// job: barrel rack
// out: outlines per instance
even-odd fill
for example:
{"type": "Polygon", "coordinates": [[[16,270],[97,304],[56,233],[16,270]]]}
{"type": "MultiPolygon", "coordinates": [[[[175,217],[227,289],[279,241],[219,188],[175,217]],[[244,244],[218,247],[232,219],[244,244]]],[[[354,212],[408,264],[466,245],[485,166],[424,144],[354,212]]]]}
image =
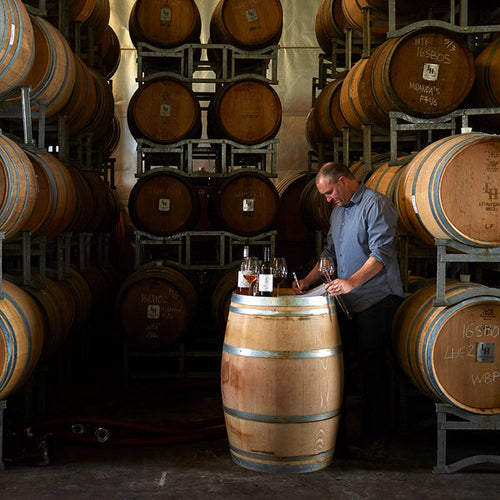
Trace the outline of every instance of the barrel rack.
{"type": "MultiPolygon", "coordinates": [[[[362,157],[364,162],[364,178],[376,169],[372,164],[372,153],[385,144],[390,154],[389,165],[398,165],[398,146],[402,149],[401,143],[413,143],[418,150],[432,142],[433,132],[445,131],[450,135],[470,132],[469,116],[500,114],[500,107],[487,108],[470,108],[458,109],[438,118],[424,119],[393,111],[389,113],[390,129],[384,134],[374,133],[372,123],[363,119],[362,131],[353,136],[349,127],[343,128],[341,137],[334,138],[331,143],[319,145],[318,150],[308,152],[308,170],[313,171],[326,161],[341,161],[347,165],[362,157]]],[[[398,238],[398,252],[404,289],[408,290],[408,261],[410,257],[422,261],[435,263],[436,295],[433,306],[451,307],[461,301],[480,295],[500,297],[500,288],[484,287],[464,292],[450,299],[445,297],[445,290],[447,266],[452,263],[466,266],[470,263],[485,264],[500,272],[500,247],[488,248],[473,247],[448,239],[435,239],[435,249],[404,234],[398,238]]],[[[446,463],[446,430],[500,430],[500,415],[477,415],[448,404],[435,403],[437,418],[437,464],[432,471],[437,474],[455,472],[467,466],[486,463],[500,464],[500,455],[482,455],[472,456],[451,464],[446,463]]],[[[364,27],[361,40],[353,38],[352,30],[347,28],[343,39],[332,39],[332,54],[320,53],[318,60],[318,77],[313,78],[311,108],[315,103],[317,94],[332,80],[344,77],[352,67],[354,57],[367,58],[372,52],[372,41],[370,31],[370,8],[363,8],[364,27]]],[[[409,24],[400,29],[396,29],[396,0],[388,0],[388,27],[387,38],[398,37],[418,28],[429,27],[443,28],[468,37],[469,48],[475,47],[473,37],[485,33],[500,33],[500,25],[469,25],[469,0],[450,0],[446,14],[450,22],[432,19],[409,24]]],[[[393,405],[399,397],[399,422],[401,431],[408,431],[409,396],[422,396],[413,385],[411,381],[396,373],[393,381],[400,386],[394,386],[393,405]]],[[[325,238],[317,236],[317,249],[325,238]]],[[[482,268],[476,265],[476,271],[480,274],[482,268]]]]}
{"type": "Polygon", "coordinates": [[[434,474],[453,473],[466,467],[481,464],[495,464],[500,465],[500,455],[486,454],[469,456],[447,465],[447,431],[452,430],[487,431],[500,431],[500,414],[488,415],[482,415],[474,414],[448,404],[436,403],[437,423],[437,463],[433,470],[434,474]]]}
{"type": "Polygon", "coordinates": [[[166,262],[174,265],[179,268],[189,270],[211,270],[228,269],[235,265],[239,261],[235,261],[233,257],[233,247],[251,244],[253,246],[270,246],[272,254],[274,254],[275,238],[277,231],[273,230],[254,236],[249,237],[238,235],[224,231],[187,231],[177,233],[171,236],[161,237],[140,231],[135,231],[136,244],[135,253],[135,265],[139,266],[144,263],[144,247],[151,245],[169,245],[176,248],[177,260],[166,260],[166,262]],[[196,242],[196,237],[210,238],[215,244],[217,255],[215,261],[209,262],[197,262],[193,260],[191,248],[196,242]]]}

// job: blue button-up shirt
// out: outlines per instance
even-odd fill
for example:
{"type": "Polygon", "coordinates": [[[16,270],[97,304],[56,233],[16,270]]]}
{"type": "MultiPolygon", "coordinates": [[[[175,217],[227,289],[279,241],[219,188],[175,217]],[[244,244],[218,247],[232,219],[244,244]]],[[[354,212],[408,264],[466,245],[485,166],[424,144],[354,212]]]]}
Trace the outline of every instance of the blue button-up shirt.
{"type": "Polygon", "coordinates": [[[361,312],[390,294],[403,296],[395,242],[398,213],[392,202],[385,196],[361,184],[348,203],[344,206],[335,206],[330,217],[330,227],[327,238],[327,244],[321,256],[331,256],[336,263],[338,278],[346,279],[359,270],[370,256],[382,263],[384,267],[372,278],[349,293],[342,296],[348,309],[354,312],[361,312]]]}

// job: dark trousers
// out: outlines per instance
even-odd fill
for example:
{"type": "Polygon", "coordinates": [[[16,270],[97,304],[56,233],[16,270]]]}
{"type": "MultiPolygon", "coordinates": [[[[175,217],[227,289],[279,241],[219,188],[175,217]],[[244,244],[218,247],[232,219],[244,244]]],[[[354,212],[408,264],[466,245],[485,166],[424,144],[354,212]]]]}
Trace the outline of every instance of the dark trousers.
{"type": "MultiPolygon", "coordinates": [[[[345,388],[349,391],[354,385],[350,377],[357,375],[362,387],[363,407],[361,437],[372,440],[386,440],[390,423],[390,373],[388,361],[391,343],[390,339],[392,322],[397,309],[404,299],[394,295],[389,295],[377,303],[365,310],[357,313],[351,313],[352,320],[348,320],[341,311],[338,312],[339,326],[343,345],[345,364],[344,372],[345,388]]],[[[345,433],[340,440],[345,439],[346,397],[350,395],[344,391],[344,401],[339,434],[345,433]]]]}

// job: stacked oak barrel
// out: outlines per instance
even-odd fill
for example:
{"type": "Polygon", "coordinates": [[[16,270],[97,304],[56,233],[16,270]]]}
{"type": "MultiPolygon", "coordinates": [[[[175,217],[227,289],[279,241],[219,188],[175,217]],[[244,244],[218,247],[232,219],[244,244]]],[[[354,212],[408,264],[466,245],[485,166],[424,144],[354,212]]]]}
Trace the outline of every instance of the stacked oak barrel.
{"type": "MultiPolygon", "coordinates": [[[[494,268],[500,245],[499,204],[500,156],[498,76],[500,72],[499,35],[491,9],[475,6],[468,17],[486,26],[471,26],[461,29],[453,24],[429,19],[422,23],[414,17],[411,2],[396,1],[396,17],[390,34],[387,2],[338,0],[324,0],[318,10],[316,24],[318,42],[325,53],[320,60],[320,74],[330,76],[319,80],[307,124],[306,135],[319,163],[335,159],[345,160],[358,180],[391,198],[399,212],[398,239],[407,243],[408,254],[400,253],[401,266],[404,271],[422,269],[420,254],[425,255],[425,246],[434,247],[436,238],[446,240],[464,255],[459,273],[469,276],[470,270],[465,263],[470,255],[479,254],[494,268]],[[342,54],[352,35],[352,66],[342,54]],[[396,130],[401,130],[396,146],[390,142],[396,130]],[[471,115],[470,122],[457,123],[453,121],[471,115]],[[406,130],[397,127],[400,122],[408,123],[406,130]],[[362,50],[359,43],[363,34],[365,38],[362,50]],[[321,66],[326,61],[329,73],[321,66]]],[[[456,281],[443,281],[436,274],[436,259],[434,255],[426,278],[437,278],[437,287],[443,287],[446,305],[435,305],[436,283],[410,294],[399,310],[393,326],[394,353],[403,371],[423,393],[437,401],[448,403],[472,413],[491,414],[500,412],[500,394],[494,373],[499,373],[499,359],[492,354],[498,346],[500,299],[498,270],[481,269],[475,274],[484,278],[484,284],[456,281]]],[[[317,229],[325,230],[332,207],[317,218],[317,229]]],[[[429,6],[446,16],[447,2],[429,2],[429,6]]]]}
{"type": "Polygon", "coordinates": [[[269,2],[222,0],[216,5],[210,19],[202,19],[195,0],[185,0],[176,3],[147,0],[136,0],[129,15],[129,33],[138,53],[138,87],[129,102],[127,118],[129,129],[137,142],[138,160],[137,181],[129,195],[129,214],[135,227],[138,248],[137,269],[123,285],[117,303],[117,314],[125,339],[131,350],[175,349],[178,341],[183,341],[190,321],[199,316],[205,324],[212,304],[214,321],[223,328],[225,304],[237,282],[234,268],[242,253],[242,244],[260,238],[274,228],[278,204],[278,194],[271,178],[274,174],[266,161],[281,123],[281,103],[268,76],[271,55],[281,36],[283,13],[279,0],[269,2]],[[208,43],[201,43],[200,34],[205,23],[210,26],[208,43]],[[128,306],[133,303],[141,305],[134,308],[128,306]]]}
{"type": "Polygon", "coordinates": [[[119,64],[119,50],[111,56],[107,47],[114,44],[109,26],[109,2],[68,2],[63,8],[66,12],[47,12],[24,4],[19,0],[7,0],[1,4],[0,29],[2,35],[0,79],[0,117],[2,132],[0,136],[0,230],[2,238],[2,272],[0,310],[3,317],[0,335],[0,399],[5,399],[25,383],[40,362],[52,365],[68,339],[77,339],[88,323],[92,313],[106,306],[106,297],[116,285],[114,276],[97,257],[97,238],[113,233],[120,217],[120,207],[113,191],[101,176],[101,162],[108,158],[116,145],[118,132],[114,118],[114,102],[108,79],[119,64]],[[91,136],[87,165],[75,154],[84,136],[91,136]],[[83,259],[78,241],[85,234],[89,243],[89,258],[83,259]],[[78,44],[67,35],[77,24],[82,37],[78,44]],[[38,131],[38,140],[33,139],[27,131],[38,131]],[[67,26],[58,22],[61,18],[71,19],[67,26]],[[82,49],[78,54],[73,50],[77,44],[82,49]],[[94,67],[84,62],[92,60],[94,67]]]}

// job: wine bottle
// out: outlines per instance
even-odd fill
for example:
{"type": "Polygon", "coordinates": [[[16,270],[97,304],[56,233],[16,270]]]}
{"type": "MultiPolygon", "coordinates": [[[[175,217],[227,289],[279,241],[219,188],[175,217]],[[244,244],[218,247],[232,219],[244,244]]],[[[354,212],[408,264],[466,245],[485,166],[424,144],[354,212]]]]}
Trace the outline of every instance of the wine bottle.
{"type": "Polygon", "coordinates": [[[263,261],[260,268],[259,275],[259,283],[258,287],[259,293],[262,296],[273,297],[273,271],[272,264],[270,258],[270,247],[264,247],[264,256],[263,261]]]}
{"type": "Polygon", "coordinates": [[[240,268],[238,272],[238,281],[237,285],[239,294],[249,294],[250,283],[245,277],[243,269],[247,260],[249,256],[249,246],[245,245],[243,249],[243,259],[240,268]]]}

